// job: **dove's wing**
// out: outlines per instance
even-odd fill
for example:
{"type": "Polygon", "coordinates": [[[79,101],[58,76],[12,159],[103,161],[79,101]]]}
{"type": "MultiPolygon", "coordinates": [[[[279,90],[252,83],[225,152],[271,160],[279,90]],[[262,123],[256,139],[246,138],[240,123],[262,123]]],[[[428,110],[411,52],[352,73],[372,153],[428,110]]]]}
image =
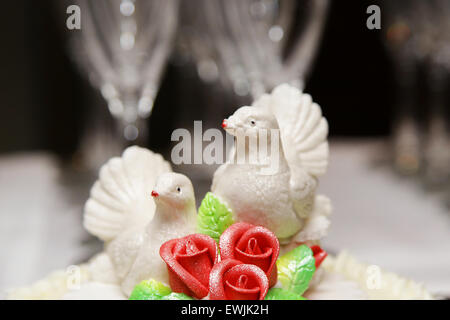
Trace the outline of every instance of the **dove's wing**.
{"type": "Polygon", "coordinates": [[[264,95],[255,102],[255,106],[268,107],[270,111],[274,114],[278,122],[280,129],[280,134],[286,159],[292,171],[304,171],[310,175],[316,177],[324,174],[327,170],[329,153],[327,140],[328,130],[328,124],[326,120],[322,115],[321,109],[319,105],[313,102],[311,96],[307,94],[303,94],[300,90],[287,84],[282,84],[274,89],[271,95],[264,95]]]}
{"type": "Polygon", "coordinates": [[[139,224],[144,226],[152,219],[155,209],[155,204],[151,196],[151,192],[159,175],[165,172],[172,171],[169,163],[163,159],[161,155],[154,153],[147,149],[133,146],[126,149],[120,158],[112,158],[101,168],[99,178],[92,187],[90,197],[86,203],[84,211],[84,226],[89,232],[105,241],[109,241],[113,239],[126,228],[139,224]]]}

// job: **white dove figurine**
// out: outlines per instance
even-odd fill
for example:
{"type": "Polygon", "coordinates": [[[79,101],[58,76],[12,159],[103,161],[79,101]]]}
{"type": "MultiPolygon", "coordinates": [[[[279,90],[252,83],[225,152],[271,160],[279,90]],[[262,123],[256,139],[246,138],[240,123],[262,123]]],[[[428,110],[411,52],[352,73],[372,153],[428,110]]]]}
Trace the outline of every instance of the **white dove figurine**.
{"type": "Polygon", "coordinates": [[[170,164],[164,160],[161,156],[141,147],[133,146],[126,149],[121,158],[112,158],[101,168],[99,178],[92,187],[90,197],[86,203],[84,213],[84,226],[91,233],[104,241],[105,250],[91,262],[91,268],[99,271],[91,270],[91,274],[98,275],[93,281],[121,284],[124,293],[128,296],[136,284],[147,277],[157,279],[161,281],[165,280],[166,267],[159,255],[159,247],[165,241],[181,236],[190,230],[195,230],[195,203],[193,187],[189,179],[182,175],[171,172],[170,164]],[[114,277],[108,276],[106,280],[104,274],[113,274],[114,277]],[[151,261],[146,265],[142,264],[144,260],[151,261]],[[159,194],[157,198],[155,191],[159,194]]]}
{"type": "Polygon", "coordinates": [[[126,295],[130,295],[135,285],[143,280],[151,278],[169,284],[168,274],[166,265],[160,256],[159,251],[162,244],[172,239],[183,237],[196,232],[196,221],[197,215],[194,191],[191,181],[186,176],[176,173],[165,173],[158,178],[156,186],[152,192],[152,195],[156,203],[156,210],[153,220],[147,225],[144,236],[144,241],[130,270],[122,283],[122,288],[126,295]]]}
{"type": "MultiPolygon", "coordinates": [[[[235,220],[248,222],[267,227],[275,233],[282,243],[315,241],[324,236],[329,225],[328,216],[331,210],[330,201],[325,196],[316,196],[317,178],[325,173],[328,162],[328,123],[322,115],[320,107],[312,101],[310,96],[287,84],[283,84],[275,88],[271,94],[265,94],[252,105],[239,108],[234,114],[223,122],[223,126],[228,133],[236,136],[239,132],[251,136],[264,130],[277,130],[279,133],[277,141],[272,141],[268,133],[267,150],[271,150],[272,144],[278,143],[278,170],[272,174],[262,174],[262,169],[267,163],[239,163],[236,158],[239,151],[235,146],[232,157],[215,172],[211,191],[225,201],[233,212],[235,220]]],[[[244,159],[251,159],[252,152],[258,152],[258,148],[246,144],[244,149],[246,154],[244,159]]]]}

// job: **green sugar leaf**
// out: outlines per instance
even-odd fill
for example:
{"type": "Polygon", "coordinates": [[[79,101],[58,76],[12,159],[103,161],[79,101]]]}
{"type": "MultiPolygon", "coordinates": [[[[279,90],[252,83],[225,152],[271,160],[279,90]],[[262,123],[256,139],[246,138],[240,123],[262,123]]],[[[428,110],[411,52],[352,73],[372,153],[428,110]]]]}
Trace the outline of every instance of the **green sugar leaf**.
{"type": "Polygon", "coordinates": [[[307,300],[303,297],[293,292],[280,288],[273,288],[268,291],[268,292],[265,298],[265,300],[307,300]]]}
{"type": "Polygon", "coordinates": [[[215,239],[218,243],[220,236],[224,230],[228,228],[233,223],[233,219],[231,210],[212,193],[208,192],[205,196],[201,203],[200,207],[198,211],[197,221],[198,225],[198,230],[200,233],[208,235],[215,239]]]}
{"type": "Polygon", "coordinates": [[[155,280],[151,279],[149,280],[145,280],[136,285],[133,290],[128,300],[161,300],[165,296],[171,294],[171,289],[160,282],[155,280]]]}
{"type": "Polygon", "coordinates": [[[283,289],[293,292],[301,296],[306,291],[315,271],[315,260],[311,249],[305,245],[301,245],[277,259],[278,278],[282,285],[283,289]]]}

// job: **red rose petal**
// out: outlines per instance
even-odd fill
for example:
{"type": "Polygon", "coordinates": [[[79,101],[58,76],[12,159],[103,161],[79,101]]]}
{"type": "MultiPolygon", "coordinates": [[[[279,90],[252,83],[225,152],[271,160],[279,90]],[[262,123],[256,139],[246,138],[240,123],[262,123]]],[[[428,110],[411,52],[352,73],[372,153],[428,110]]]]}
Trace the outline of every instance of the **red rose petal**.
{"type": "Polygon", "coordinates": [[[262,253],[262,251],[259,245],[259,243],[257,239],[255,238],[250,238],[248,241],[246,250],[245,251],[246,253],[254,255],[258,255],[262,253]]]}
{"type": "Polygon", "coordinates": [[[200,281],[203,285],[207,287],[209,283],[209,272],[211,269],[214,262],[212,262],[208,254],[208,249],[204,247],[204,249],[193,254],[176,254],[175,258],[181,266],[183,266],[192,276],[200,281]]]}
{"type": "Polygon", "coordinates": [[[234,254],[234,249],[237,242],[246,231],[254,227],[254,225],[247,223],[243,222],[239,222],[232,225],[225,230],[220,237],[219,245],[220,247],[220,252],[223,259],[228,258],[232,258],[234,254]]]}
{"type": "Polygon", "coordinates": [[[227,297],[231,297],[233,298],[228,298],[228,300],[258,300],[259,296],[260,289],[258,287],[254,287],[250,289],[246,288],[242,288],[237,286],[232,285],[229,281],[225,281],[225,292],[227,297]]]}
{"type": "Polygon", "coordinates": [[[211,272],[210,279],[210,300],[263,300],[268,292],[269,284],[266,274],[257,266],[249,264],[242,264],[239,260],[228,259],[222,261],[214,266],[211,272]]]}
{"type": "Polygon", "coordinates": [[[245,263],[250,264],[254,264],[261,268],[263,271],[267,272],[269,269],[271,265],[273,252],[272,248],[265,248],[265,252],[261,254],[250,254],[246,252],[244,252],[237,247],[235,249],[235,258],[245,263]]]}
{"type": "Polygon", "coordinates": [[[209,290],[209,275],[214,264],[218,259],[218,255],[216,242],[211,237],[201,234],[194,234],[183,238],[171,240],[163,244],[160,249],[160,255],[167,265],[169,274],[169,285],[174,292],[180,292],[200,299],[206,296],[209,290]]]}
{"type": "Polygon", "coordinates": [[[233,224],[221,235],[219,245],[222,259],[236,259],[246,264],[253,264],[261,268],[266,274],[269,279],[270,287],[276,284],[277,278],[276,260],[279,254],[279,242],[276,236],[269,230],[263,227],[243,222],[233,224]]]}

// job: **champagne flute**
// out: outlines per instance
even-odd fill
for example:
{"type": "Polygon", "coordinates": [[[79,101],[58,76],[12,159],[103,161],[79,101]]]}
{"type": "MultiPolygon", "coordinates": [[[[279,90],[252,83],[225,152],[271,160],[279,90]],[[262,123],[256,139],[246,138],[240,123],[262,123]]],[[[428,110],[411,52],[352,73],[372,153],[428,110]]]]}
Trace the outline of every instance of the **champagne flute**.
{"type": "Polygon", "coordinates": [[[420,171],[426,186],[440,188],[446,185],[450,179],[450,146],[449,125],[446,113],[447,107],[446,94],[450,68],[450,38],[448,30],[450,30],[450,3],[445,0],[431,0],[427,1],[413,0],[399,2],[386,1],[385,14],[388,25],[386,36],[386,43],[396,64],[400,96],[399,121],[395,122],[394,133],[394,141],[396,145],[394,150],[397,167],[402,172],[416,173],[420,171]],[[417,72],[418,66],[425,69],[424,73],[428,99],[425,108],[427,121],[423,121],[424,115],[418,113],[417,97],[413,95],[416,84],[420,76],[417,72]]]}
{"type": "Polygon", "coordinates": [[[189,27],[181,36],[185,50],[191,51],[199,70],[200,77],[206,81],[219,79],[223,85],[230,88],[239,96],[245,96],[250,95],[255,98],[283,82],[288,82],[302,88],[311,66],[323,28],[327,12],[328,0],[307,0],[303,1],[289,0],[201,0],[196,2],[197,6],[194,11],[189,1],[183,1],[181,5],[184,10],[189,27]]]}
{"type": "Polygon", "coordinates": [[[130,143],[145,144],[147,132],[146,119],[150,116],[155,98],[158,91],[162,73],[171,50],[172,42],[177,22],[178,4],[176,0],[154,0],[150,1],[140,0],[76,0],[75,3],[81,8],[81,30],[77,32],[72,32],[72,54],[81,68],[95,87],[100,89],[102,95],[106,100],[110,114],[116,119],[119,137],[115,139],[122,147],[130,143]]]}

